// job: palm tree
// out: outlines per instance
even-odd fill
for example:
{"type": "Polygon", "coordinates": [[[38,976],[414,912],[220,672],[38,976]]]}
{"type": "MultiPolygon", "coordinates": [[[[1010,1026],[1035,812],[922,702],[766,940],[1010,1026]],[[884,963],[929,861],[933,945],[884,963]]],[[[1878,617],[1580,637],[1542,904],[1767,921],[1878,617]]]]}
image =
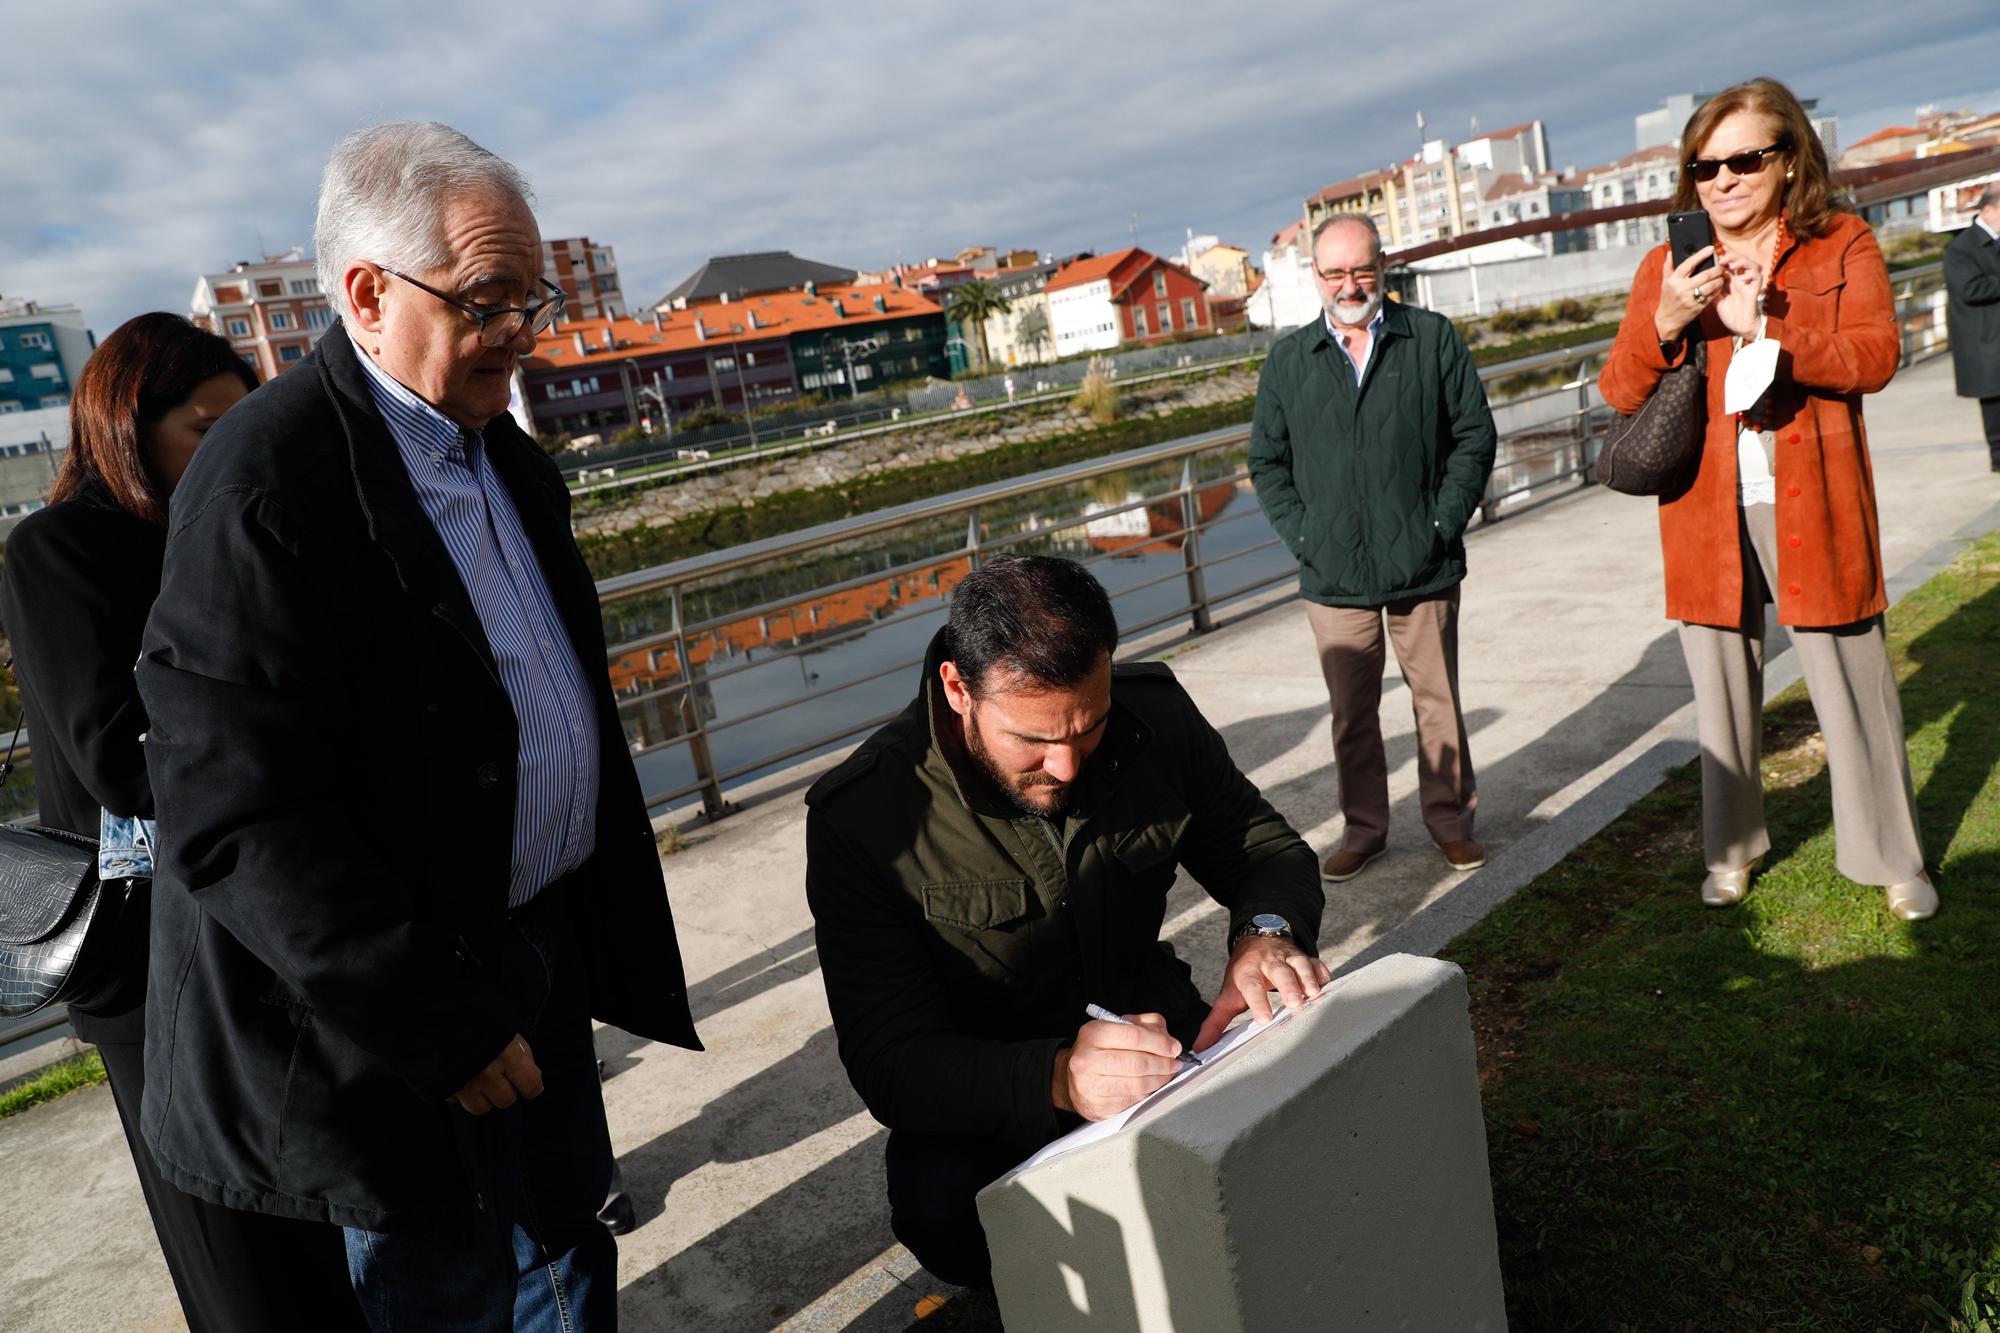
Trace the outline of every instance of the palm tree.
{"type": "Polygon", "coordinates": [[[971,280],[952,290],[947,307],[948,318],[955,324],[970,324],[977,329],[981,371],[988,369],[990,358],[985,322],[990,316],[1006,312],[1011,307],[1012,301],[985,281],[971,280]]]}

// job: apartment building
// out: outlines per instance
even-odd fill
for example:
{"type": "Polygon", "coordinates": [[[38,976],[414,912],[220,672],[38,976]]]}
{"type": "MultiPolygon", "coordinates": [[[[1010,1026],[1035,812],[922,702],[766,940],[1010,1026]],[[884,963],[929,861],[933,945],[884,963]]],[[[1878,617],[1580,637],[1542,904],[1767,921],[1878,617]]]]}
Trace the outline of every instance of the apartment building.
{"type": "Polygon", "coordinates": [[[1180,267],[1134,246],[1111,255],[1074,262],[1059,270],[1046,284],[1050,330],[1057,356],[1165,341],[1177,336],[1213,333],[1204,283],[1180,267]]]}
{"type": "Polygon", "coordinates": [[[542,241],[544,277],[566,293],[565,318],[577,320],[622,318],[626,312],[613,247],[595,244],[586,236],[542,241]]]}
{"type": "Polygon", "coordinates": [[[286,253],[257,262],[241,261],[226,271],[199,276],[190,305],[190,320],[227,338],[238,353],[267,381],[302,359],[324,331],[332,325],[336,317],[321,289],[314,261],[295,246],[286,253]]]}
{"type": "Polygon", "coordinates": [[[75,306],[48,306],[32,300],[0,298],[0,413],[12,414],[66,408],[73,383],[94,346],[94,338],[85,326],[81,312],[75,306]]]}
{"type": "Polygon", "coordinates": [[[1404,248],[1464,234],[1483,226],[1483,202],[1495,185],[1508,178],[1533,180],[1550,173],[1546,131],[1542,121],[1534,120],[1476,136],[1454,146],[1441,139],[1426,139],[1417,154],[1398,164],[1325,187],[1304,200],[1304,216],[1309,229],[1335,213],[1365,213],[1373,219],[1388,249],[1404,248]]]}

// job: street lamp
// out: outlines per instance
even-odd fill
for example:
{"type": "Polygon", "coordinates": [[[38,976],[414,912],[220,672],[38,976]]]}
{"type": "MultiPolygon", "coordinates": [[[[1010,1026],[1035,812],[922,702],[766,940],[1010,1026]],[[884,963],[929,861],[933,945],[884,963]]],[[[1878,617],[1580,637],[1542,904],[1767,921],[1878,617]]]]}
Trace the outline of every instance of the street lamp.
{"type": "Polygon", "coordinates": [[[654,383],[650,386],[642,383],[637,386],[638,393],[655,401],[659,407],[662,423],[662,434],[666,439],[671,440],[671,418],[663,390],[663,384],[660,372],[656,370],[653,374],[654,383]]]}
{"type": "Polygon", "coordinates": [[[846,376],[852,399],[858,399],[858,386],[854,378],[852,361],[854,352],[859,351],[865,356],[880,350],[884,343],[880,336],[864,339],[840,339],[836,341],[842,353],[846,370],[846,376]]]}

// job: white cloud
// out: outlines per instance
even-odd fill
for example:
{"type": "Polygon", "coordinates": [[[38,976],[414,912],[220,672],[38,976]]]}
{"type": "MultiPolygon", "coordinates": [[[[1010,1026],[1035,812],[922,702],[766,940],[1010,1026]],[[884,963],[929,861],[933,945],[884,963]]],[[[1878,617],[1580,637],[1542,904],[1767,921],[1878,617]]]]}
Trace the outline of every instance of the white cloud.
{"type": "Polygon", "coordinates": [[[100,333],[144,308],[183,309],[196,273],[309,239],[313,197],[326,150],[347,129],[385,118],[443,118],[522,166],[536,183],[545,235],[587,234],[617,247],[629,299],[652,299],[711,254],[779,247],[831,262],[871,265],[984,243],[1062,251],[1124,245],[1135,212],[1140,243],[1170,250],[1188,226],[1258,248],[1318,186],[1412,151],[1419,108],[1438,136],[1543,118],[1558,162],[1587,165],[1629,152],[1632,116],[1671,94],[1769,72],[1856,119],[1986,85],[2000,21],[1986,0],[1834,0],[1811,7],[1748,7],[1722,16],[1565,0],[1524,10],[1461,2],[1233,13],[1190,3],[1066,5],[1034,0],[990,11],[909,3],[652,5],[616,0],[575,9],[507,10],[493,4],[252,6],[226,12],[90,3],[35,6],[9,16],[9,46],[35,55],[10,66],[10,117],[0,124],[0,291],[81,303],[100,333]]]}

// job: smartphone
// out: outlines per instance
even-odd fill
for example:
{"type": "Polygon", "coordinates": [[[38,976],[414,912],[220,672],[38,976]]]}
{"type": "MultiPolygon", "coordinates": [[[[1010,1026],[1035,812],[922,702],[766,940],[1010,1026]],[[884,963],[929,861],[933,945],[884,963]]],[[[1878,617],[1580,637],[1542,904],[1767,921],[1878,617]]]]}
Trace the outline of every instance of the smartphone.
{"type": "MultiPolygon", "coordinates": [[[[1672,263],[1676,270],[1695,252],[1714,243],[1712,226],[1708,214],[1702,210],[1669,213],[1667,221],[1672,263]]],[[[1694,272],[1704,272],[1714,267],[1713,256],[1709,256],[1694,272]]]]}

